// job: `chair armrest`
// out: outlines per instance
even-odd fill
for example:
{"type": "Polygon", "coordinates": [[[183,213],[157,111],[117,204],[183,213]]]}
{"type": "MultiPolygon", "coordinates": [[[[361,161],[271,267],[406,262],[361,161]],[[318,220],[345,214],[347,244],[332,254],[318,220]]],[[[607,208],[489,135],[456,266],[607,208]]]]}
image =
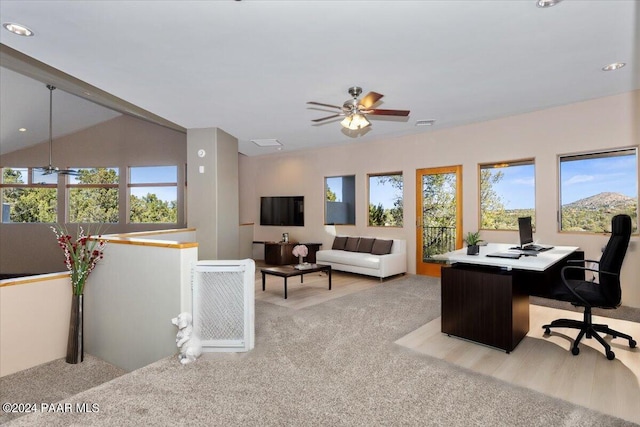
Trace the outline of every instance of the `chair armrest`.
{"type": "Polygon", "coordinates": [[[567,260],[567,264],[583,264],[588,262],[591,263],[599,264],[599,261],[595,260],[582,259],[580,260],[567,260]]]}
{"type": "Polygon", "coordinates": [[[561,270],[561,280],[564,286],[580,301],[587,307],[591,307],[591,305],[568,284],[566,277],[566,270],[574,270],[591,271],[596,272],[599,271],[591,268],[576,266],[572,266],[566,265],[561,270]]]}
{"type": "MultiPolygon", "coordinates": [[[[591,307],[591,305],[578,294],[574,289],[570,287],[567,281],[565,274],[566,270],[578,270],[595,272],[601,274],[613,276],[619,276],[619,274],[617,273],[602,271],[596,269],[584,267],[574,266],[566,266],[561,269],[561,279],[564,286],[586,306],[591,307]]],[[[592,261],[586,261],[589,262],[594,262],[592,261]]]]}

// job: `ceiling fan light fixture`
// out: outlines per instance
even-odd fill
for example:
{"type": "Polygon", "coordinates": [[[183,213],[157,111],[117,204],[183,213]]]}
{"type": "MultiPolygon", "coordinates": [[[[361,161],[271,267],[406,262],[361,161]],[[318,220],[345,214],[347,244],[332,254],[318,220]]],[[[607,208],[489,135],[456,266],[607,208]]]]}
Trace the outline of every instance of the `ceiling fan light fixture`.
{"type": "Polygon", "coordinates": [[[33,31],[27,27],[17,23],[7,22],[2,24],[5,29],[10,32],[17,35],[22,36],[29,37],[34,35],[33,31]]]}
{"type": "Polygon", "coordinates": [[[341,123],[342,126],[350,130],[358,130],[366,127],[370,125],[370,122],[363,115],[359,114],[352,114],[354,115],[347,116],[341,123]]]}

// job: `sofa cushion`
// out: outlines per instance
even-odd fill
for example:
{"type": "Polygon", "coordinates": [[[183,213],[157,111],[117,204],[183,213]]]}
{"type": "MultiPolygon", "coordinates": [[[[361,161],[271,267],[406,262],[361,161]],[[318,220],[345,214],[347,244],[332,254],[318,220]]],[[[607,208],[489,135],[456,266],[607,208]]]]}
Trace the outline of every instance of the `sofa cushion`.
{"type": "Polygon", "coordinates": [[[333,243],[332,248],[332,249],[337,250],[344,250],[346,242],[347,242],[347,237],[342,237],[336,236],[333,243]]]}
{"type": "Polygon", "coordinates": [[[348,237],[345,246],[344,250],[346,251],[355,252],[357,251],[358,245],[360,238],[358,237],[348,237]]]}
{"type": "Polygon", "coordinates": [[[358,246],[357,252],[370,253],[374,244],[375,238],[360,238],[358,246]]]}
{"type": "Polygon", "coordinates": [[[393,242],[393,240],[388,240],[376,239],[374,243],[372,248],[371,253],[375,255],[385,255],[391,253],[391,249],[393,242]]]}
{"type": "Polygon", "coordinates": [[[316,253],[317,261],[321,263],[325,262],[367,268],[376,269],[380,269],[380,257],[365,253],[353,252],[338,250],[323,250],[316,253]]]}

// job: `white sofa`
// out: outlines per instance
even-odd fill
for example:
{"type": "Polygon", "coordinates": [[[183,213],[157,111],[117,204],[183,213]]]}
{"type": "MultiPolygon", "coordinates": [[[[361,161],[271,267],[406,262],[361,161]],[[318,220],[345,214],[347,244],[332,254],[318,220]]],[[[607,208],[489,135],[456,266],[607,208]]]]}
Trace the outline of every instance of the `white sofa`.
{"type": "MultiPolygon", "coordinates": [[[[404,274],[407,270],[406,245],[406,240],[394,239],[391,248],[390,253],[382,255],[378,255],[367,252],[360,252],[356,250],[332,249],[316,251],[316,262],[320,264],[326,264],[331,265],[332,269],[342,271],[378,277],[382,280],[384,278],[399,274],[404,274]]],[[[383,241],[388,241],[391,239],[379,239],[383,241]]],[[[373,239],[368,237],[362,239],[373,239]]]]}

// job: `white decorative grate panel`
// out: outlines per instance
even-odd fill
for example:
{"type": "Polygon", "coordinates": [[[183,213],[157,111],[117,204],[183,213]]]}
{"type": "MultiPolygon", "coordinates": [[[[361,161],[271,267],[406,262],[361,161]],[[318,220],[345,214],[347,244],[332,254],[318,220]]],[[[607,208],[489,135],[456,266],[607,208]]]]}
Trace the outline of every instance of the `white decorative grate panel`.
{"type": "Polygon", "coordinates": [[[248,351],[254,347],[254,298],[255,264],[252,259],[236,261],[198,261],[194,267],[192,280],[193,294],[193,321],[194,331],[201,340],[204,351],[248,351]]]}

